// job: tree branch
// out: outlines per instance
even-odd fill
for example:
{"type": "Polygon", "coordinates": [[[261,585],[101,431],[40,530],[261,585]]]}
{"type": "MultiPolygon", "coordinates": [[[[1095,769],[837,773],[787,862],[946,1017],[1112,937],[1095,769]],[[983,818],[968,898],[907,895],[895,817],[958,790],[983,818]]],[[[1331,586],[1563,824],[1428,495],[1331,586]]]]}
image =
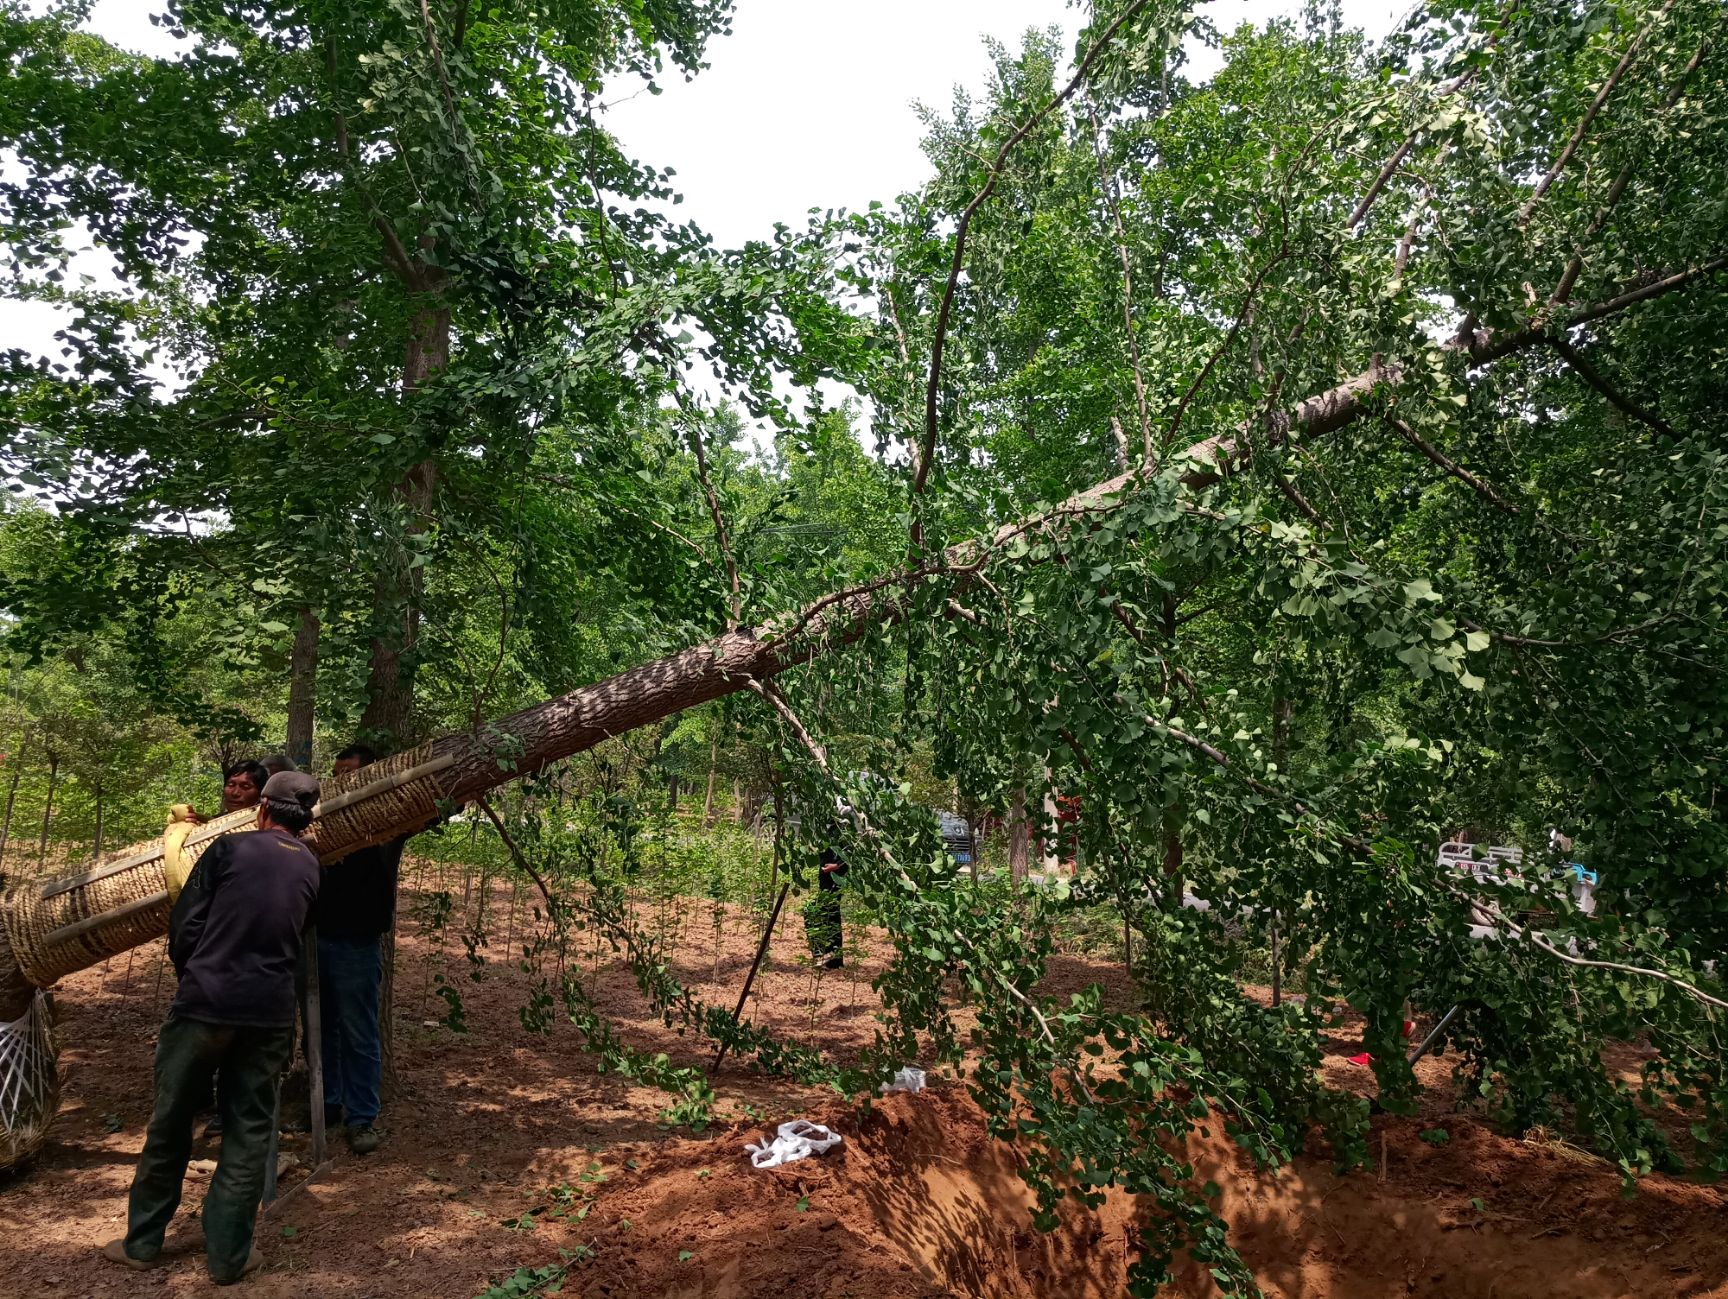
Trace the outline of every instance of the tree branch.
{"type": "Polygon", "coordinates": [[[1323,533],[1331,531],[1325,519],[1300,491],[1292,480],[1280,471],[1274,471],[1273,476],[1275,484],[1283,495],[1318,529],[1323,533]]]}
{"type": "MultiPolygon", "coordinates": [[[[924,492],[934,458],[939,426],[939,394],[944,350],[972,218],[993,193],[1011,152],[1053,111],[1070,100],[1089,75],[1093,65],[1124,25],[1149,4],[1149,0],[1134,0],[1098,37],[1066,86],[1017,128],[999,149],[986,182],[963,211],[957,225],[951,265],[939,308],[932,342],[931,359],[926,388],[924,436],[914,474],[911,496],[918,497],[924,492]]],[[[910,536],[915,549],[923,547],[923,523],[914,510],[910,536]]]]}
{"type": "Polygon", "coordinates": [[[808,751],[824,773],[832,778],[826,748],[817,742],[792,708],[775,682],[752,680],[746,683],[748,688],[770,704],[788,727],[802,746],[808,751]]]}
{"type": "Polygon", "coordinates": [[[383,235],[385,258],[404,285],[412,290],[417,288],[418,280],[411,258],[396,232],[392,223],[381,213],[376,213],[373,218],[374,227],[383,235]]]}
{"type": "MultiPolygon", "coordinates": [[[[1588,246],[1604,228],[1612,210],[1624,193],[1634,173],[1634,165],[1629,161],[1615,178],[1584,236],[1581,244],[1588,246]]],[[[1580,252],[1570,259],[1554,292],[1547,302],[1550,310],[1567,302],[1582,270],[1583,258],[1580,252]]],[[[1674,87],[1664,101],[1659,112],[1665,113],[1673,108],[1683,96],[1687,82],[1699,67],[1711,42],[1706,39],[1680,74],[1674,87]]]]}
{"type": "Polygon", "coordinates": [[[727,631],[736,631],[742,620],[742,601],[739,571],[731,548],[723,514],[710,477],[700,428],[692,420],[688,429],[688,439],[694,454],[700,482],[704,492],[715,531],[717,544],[721,553],[730,584],[731,598],[727,631]]]}
{"type": "Polygon", "coordinates": [[[1242,305],[1225,337],[1210,355],[1202,369],[1180,399],[1165,438],[1165,446],[1169,445],[1177,434],[1189,404],[1207,380],[1216,364],[1228,350],[1235,340],[1252,310],[1255,298],[1267,274],[1290,254],[1287,244],[1261,267],[1251,281],[1245,294],[1242,305]]]}
{"type": "Polygon", "coordinates": [[[1661,970],[1617,962],[1596,960],[1573,955],[1560,949],[1534,929],[1519,926],[1503,914],[1496,905],[1467,897],[1473,917],[1503,931],[1512,939],[1526,938],[1531,944],[1559,961],[1575,967],[1601,969],[1655,979],[1665,982],[1703,1004],[1728,1010],[1728,1002],[1710,995],[1693,984],[1661,970]]]}
{"type": "Polygon", "coordinates": [[[1650,630],[1671,620],[1672,615],[1666,613],[1631,626],[1614,628],[1598,635],[1580,640],[1563,640],[1526,637],[1486,628],[1468,619],[1458,618],[1458,625],[1469,631],[1483,632],[1497,641],[1511,646],[1571,649],[1593,644],[1612,643],[1623,643],[1625,638],[1650,630]]]}
{"type": "Polygon", "coordinates": [[[1519,229],[1525,228],[1535,208],[1581,145],[1597,115],[1630,65],[1648,32],[1672,10],[1677,0],[1667,0],[1655,21],[1641,24],[1614,69],[1602,85],[1560,154],[1551,165],[1521,209],[1516,224],[1519,229]]]}
{"type": "Polygon", "coordinates": [[[1121,264],[1124,296],[1124,323],[1134,382],[1137,409],[1142,435],[1143,449],[1142,464],[1149,467],[1153,462],[1153,446],[1150,418],[1133,311],[1133,283],[1130,258],[1124,225],[1120,213],[1119,198],[1106,170],[1099,120],[1095,112],[1089,112],[1101,191],[1114,226],[1116,246],[1121,264]]]}
{"type": "MultiPolygon", "coordinates": [[[[1387,159],[1367,191],[1347,219],[1345,228],[1352,231],[1363,222],[1384,189],[1414,146],[1418,133],[1412,130],[1387,159]]],[[[1436,93],[1436,100],[1444,100],[1468,87],[1480,73],[1480,67],[1474,67],[1439,88],[1436,93]]],[[[1496,31],[1485,44],[1491,50],[1500,40],[1500,32],[1496,31]]],[[[1501,14],[1502,24],[1512,11],[1513,6],[1501,14]]]]}
{"type": "Polygon", "coordinates": [[[485,795],[480,795],[475,800],[496,830],[515,864],[528,874],[539,890],[548,907],[549,915],[555,912],[560,905],[543,877],[520,849],[485,795]]]}
{"type": "MultiPolygon", "coordinates": [[[[769,702],[829,780],[838,784],[829,763],[826,749],[815,741],[774,682],[752,682],[748,686],[769,702]]],[[[1004,975],[996,964],[981,958],[976,945],[965,931],[955,928],[949,932],[972,953],[980,974],[989,974],[1001,989],[1031,1013],[1048,1045],[1056,1046],[1057,1042],[1045,1017],[1034,1003],[1004,975]]],[[[909,890],[916,892],[916,885],[897,862],[888,843],[861,809],[848,805],[851,816],[860,833],[881,853],[885,862],[909,890]]],[[[1074,1079],[1089,1098],[1094,1099],[1076,1070],[1074,1079]]]]}
{"type": "Polygon", "coordinates": [[[451,119],[452,131],[458,130],[461,121],[436,35],[434,21],[429,8],[429,0],[420,0],[420,8],[426,37],[434,67],[438,77],[446,107],[451,119]]]}
{"type": "MultiPolygon", "coordinates": [[[[1143,720],[1156,731],[1176,741],[1231,774],[1257,792],[1286,804],[1301,817],[1312,819],[1337,831],[1338,827],[1327,817],[1312,810],[1298,799],[1239,770],[1225,754],[1214,746],[1148,714],[1143,720]]],[[[1365,857],[1370,851],[1369,845],[1360,838],[1339,832],[1338,843],[1365,857]]]]}
{"type": "Polygon", "coordinates": [[[1572,369],[1611,404],[1627,415],[1641,422],[1666,437],[1674,437],[1674,429],[1665,421],[1613,387],[1602,374],[1560,334],[1549,335],[1547,341],[1572,369]]]}
{"type": "Polygon", "coordinates": [[[1707,262],[1661,278],[1580,311],[1571,316],[1567,323],[1571,325],[1586,323],[1614,314],[1630,306],[1662,296],[1702,278],[1706,278],[1728,266],[1728,257],[1717,257],[1707,262]]]}
{"type": "Polygon", "coordinates": [[[1402,419],[1385,415],[1386,422],[1400,434],[1407,442],[1444,471],[1469,487],[1505,513],[1516,516],[1521,512],[1518,506],[1508,501],[1484,481],[1460,466],[1424,439],[1402,419]]]}

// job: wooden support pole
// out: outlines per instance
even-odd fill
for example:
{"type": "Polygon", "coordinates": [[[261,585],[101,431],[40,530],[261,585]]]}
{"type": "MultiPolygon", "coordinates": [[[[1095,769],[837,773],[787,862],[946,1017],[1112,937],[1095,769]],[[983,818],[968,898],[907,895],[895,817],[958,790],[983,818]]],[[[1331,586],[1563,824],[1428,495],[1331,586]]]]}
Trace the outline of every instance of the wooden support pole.
{"type": "Polygon", "coordinates": [[[1462,1008],[1462,1002],[1450,1008],[1410,1056],[1408,1062],[1412,1067],[1429,1051],[1462,1008]]]}
{"type": "MultiPolygon", "coordinates": [[[[772,912],[758,947],[732,1018],[734,1025],[739,1022],[757,972],[768,950],[774,929],[791,886],[789,882],[782,885],[772,912]]],[[[722,1040],[709,1071],[711,1075],[718,1070],[726,1052],[727,1044],[722,1040]]]]}
{"type": "Polygon", "coordinates": [[[329,1161],[313,1167],[306,1178],[296,1184],[263,1208],[263,1216],[268,1218],[277,1213],[297,1195],[320,1177],[330,1166],[329,1161]]]}
{"type": "Polygon", "coordinates": [[[317,935],[315,927],[309,927],[303,949],[307,972],[307,992],[304,1016],[309,1106],[309,1124],[311,1139],[310,1159],[315,1170],[327,1159],[327,1136],[325,1124],[325,1096],[322,1069],[321,1001],[319,983],[317,935]]]}

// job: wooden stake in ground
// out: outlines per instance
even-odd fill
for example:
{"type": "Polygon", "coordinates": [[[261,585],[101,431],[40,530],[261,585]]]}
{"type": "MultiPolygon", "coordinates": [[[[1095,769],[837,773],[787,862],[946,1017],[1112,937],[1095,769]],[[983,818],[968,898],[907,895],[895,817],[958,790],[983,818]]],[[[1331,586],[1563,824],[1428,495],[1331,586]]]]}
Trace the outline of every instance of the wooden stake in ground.
{"type": "Polygon", "coordinates": [[[308,1084],[309,1124],[311,1139],[310,1159],[314,1173],[327,1159],[327,1136],[325,1122],[325,1095],[322,1071],[321,997],[317,953],[316,929],[308,928],[303,950],[307,973],[304,1021],[308,1084]]]}
{"type": "MultiPolygon", "coordinates": [[[[759,968],[768,950],[776,923],[791,886],[789,882],[782,886],[752,963],[732,1018],[734,1025],[739,1022],[748,997],[759,968]]],[[[722,1040],[710,1070],[711,1074],[717,1071],[726,1053],[727,1044],[722,1040]]]]}
{"type": "Polygon", "coordinates": [[[380,1082],[382,1094],[392,1099],[400,1095],[403,1088],[399,1071],[395,1046],[394,991],[396,956],[396,920],[393,913],[390,928],[380,938],[381,978],[380,982],[379,1007],[381,1071],[380,1082]]]}

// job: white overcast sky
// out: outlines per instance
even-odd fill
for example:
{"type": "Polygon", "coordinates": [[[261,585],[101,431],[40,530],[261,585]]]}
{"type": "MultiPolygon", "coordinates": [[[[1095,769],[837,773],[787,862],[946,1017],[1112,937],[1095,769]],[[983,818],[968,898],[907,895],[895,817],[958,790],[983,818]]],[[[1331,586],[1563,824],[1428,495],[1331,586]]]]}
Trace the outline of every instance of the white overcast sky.
{"type": "MultiPolygon", "coordinates": [[[[1070,51],[1081,13],[1059,0],[737,0],[732,34],[709,45],[710,68],[691,83],[670,80],[661,96],[637,95],[613,106],[606,120],[631,155],[653,165],[673,168],[685,201],[681,211],[727,247],[769,234],[777,221],[798,227],[811,207],[860,209],[873,199],[889,202],[928,175],[914,102],[946,109],[956,83],[981,90],[989,68],[981,38],[991,36],[1014,48],[1028,27],[1059,26],[1070,51]]],[[[167,53],[173,47],[147,17],[159,7],[144,0],[98,0],[88,26],[122,47],[145,53],[167,53]]],[[[53,352],[54,311],[40,304],[0,300],[0,346],[53,352]]],[[[1212,0],[1205,12],[1224,30],[1300,11],[1300,0],[1212,0]]],[[[1344,22],[1381,38],[1409,6],[1409,0],[1343,0],[1344,22]]],[[[1210,51],[1200,51],[1195,64],[1200,71],[1216,65],[1210,51]]],[[[620,84],[615,93],[628,96],[634,88],[620,84]]]]}

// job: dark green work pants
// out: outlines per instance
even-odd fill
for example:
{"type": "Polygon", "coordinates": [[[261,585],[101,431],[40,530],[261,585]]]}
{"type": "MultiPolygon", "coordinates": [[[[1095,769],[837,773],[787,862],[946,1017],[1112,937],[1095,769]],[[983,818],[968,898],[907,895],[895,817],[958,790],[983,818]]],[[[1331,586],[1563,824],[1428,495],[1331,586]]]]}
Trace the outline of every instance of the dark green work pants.
{"type": "Polygon", "coordinates": [[[238,1280],[251,1250],[257,1212],[262,1196],[279,1076],[287,1062],[293,1039],[292,1028],[256,1028],[216,1025],[170,1016],[160,1031],[156,1054],[154,1109],[130,1193],[126,1254],[139,1261],[155,1258],[181,1199],[182,1185],[190,1155],[195,1114],[208,1099],[213,1075],[220,1068],[223,1083],[219,1102],[223,1132],[218,1164],[204,1202],[203,1215],[209,1275],[219,1283],[238,1280]]]}

